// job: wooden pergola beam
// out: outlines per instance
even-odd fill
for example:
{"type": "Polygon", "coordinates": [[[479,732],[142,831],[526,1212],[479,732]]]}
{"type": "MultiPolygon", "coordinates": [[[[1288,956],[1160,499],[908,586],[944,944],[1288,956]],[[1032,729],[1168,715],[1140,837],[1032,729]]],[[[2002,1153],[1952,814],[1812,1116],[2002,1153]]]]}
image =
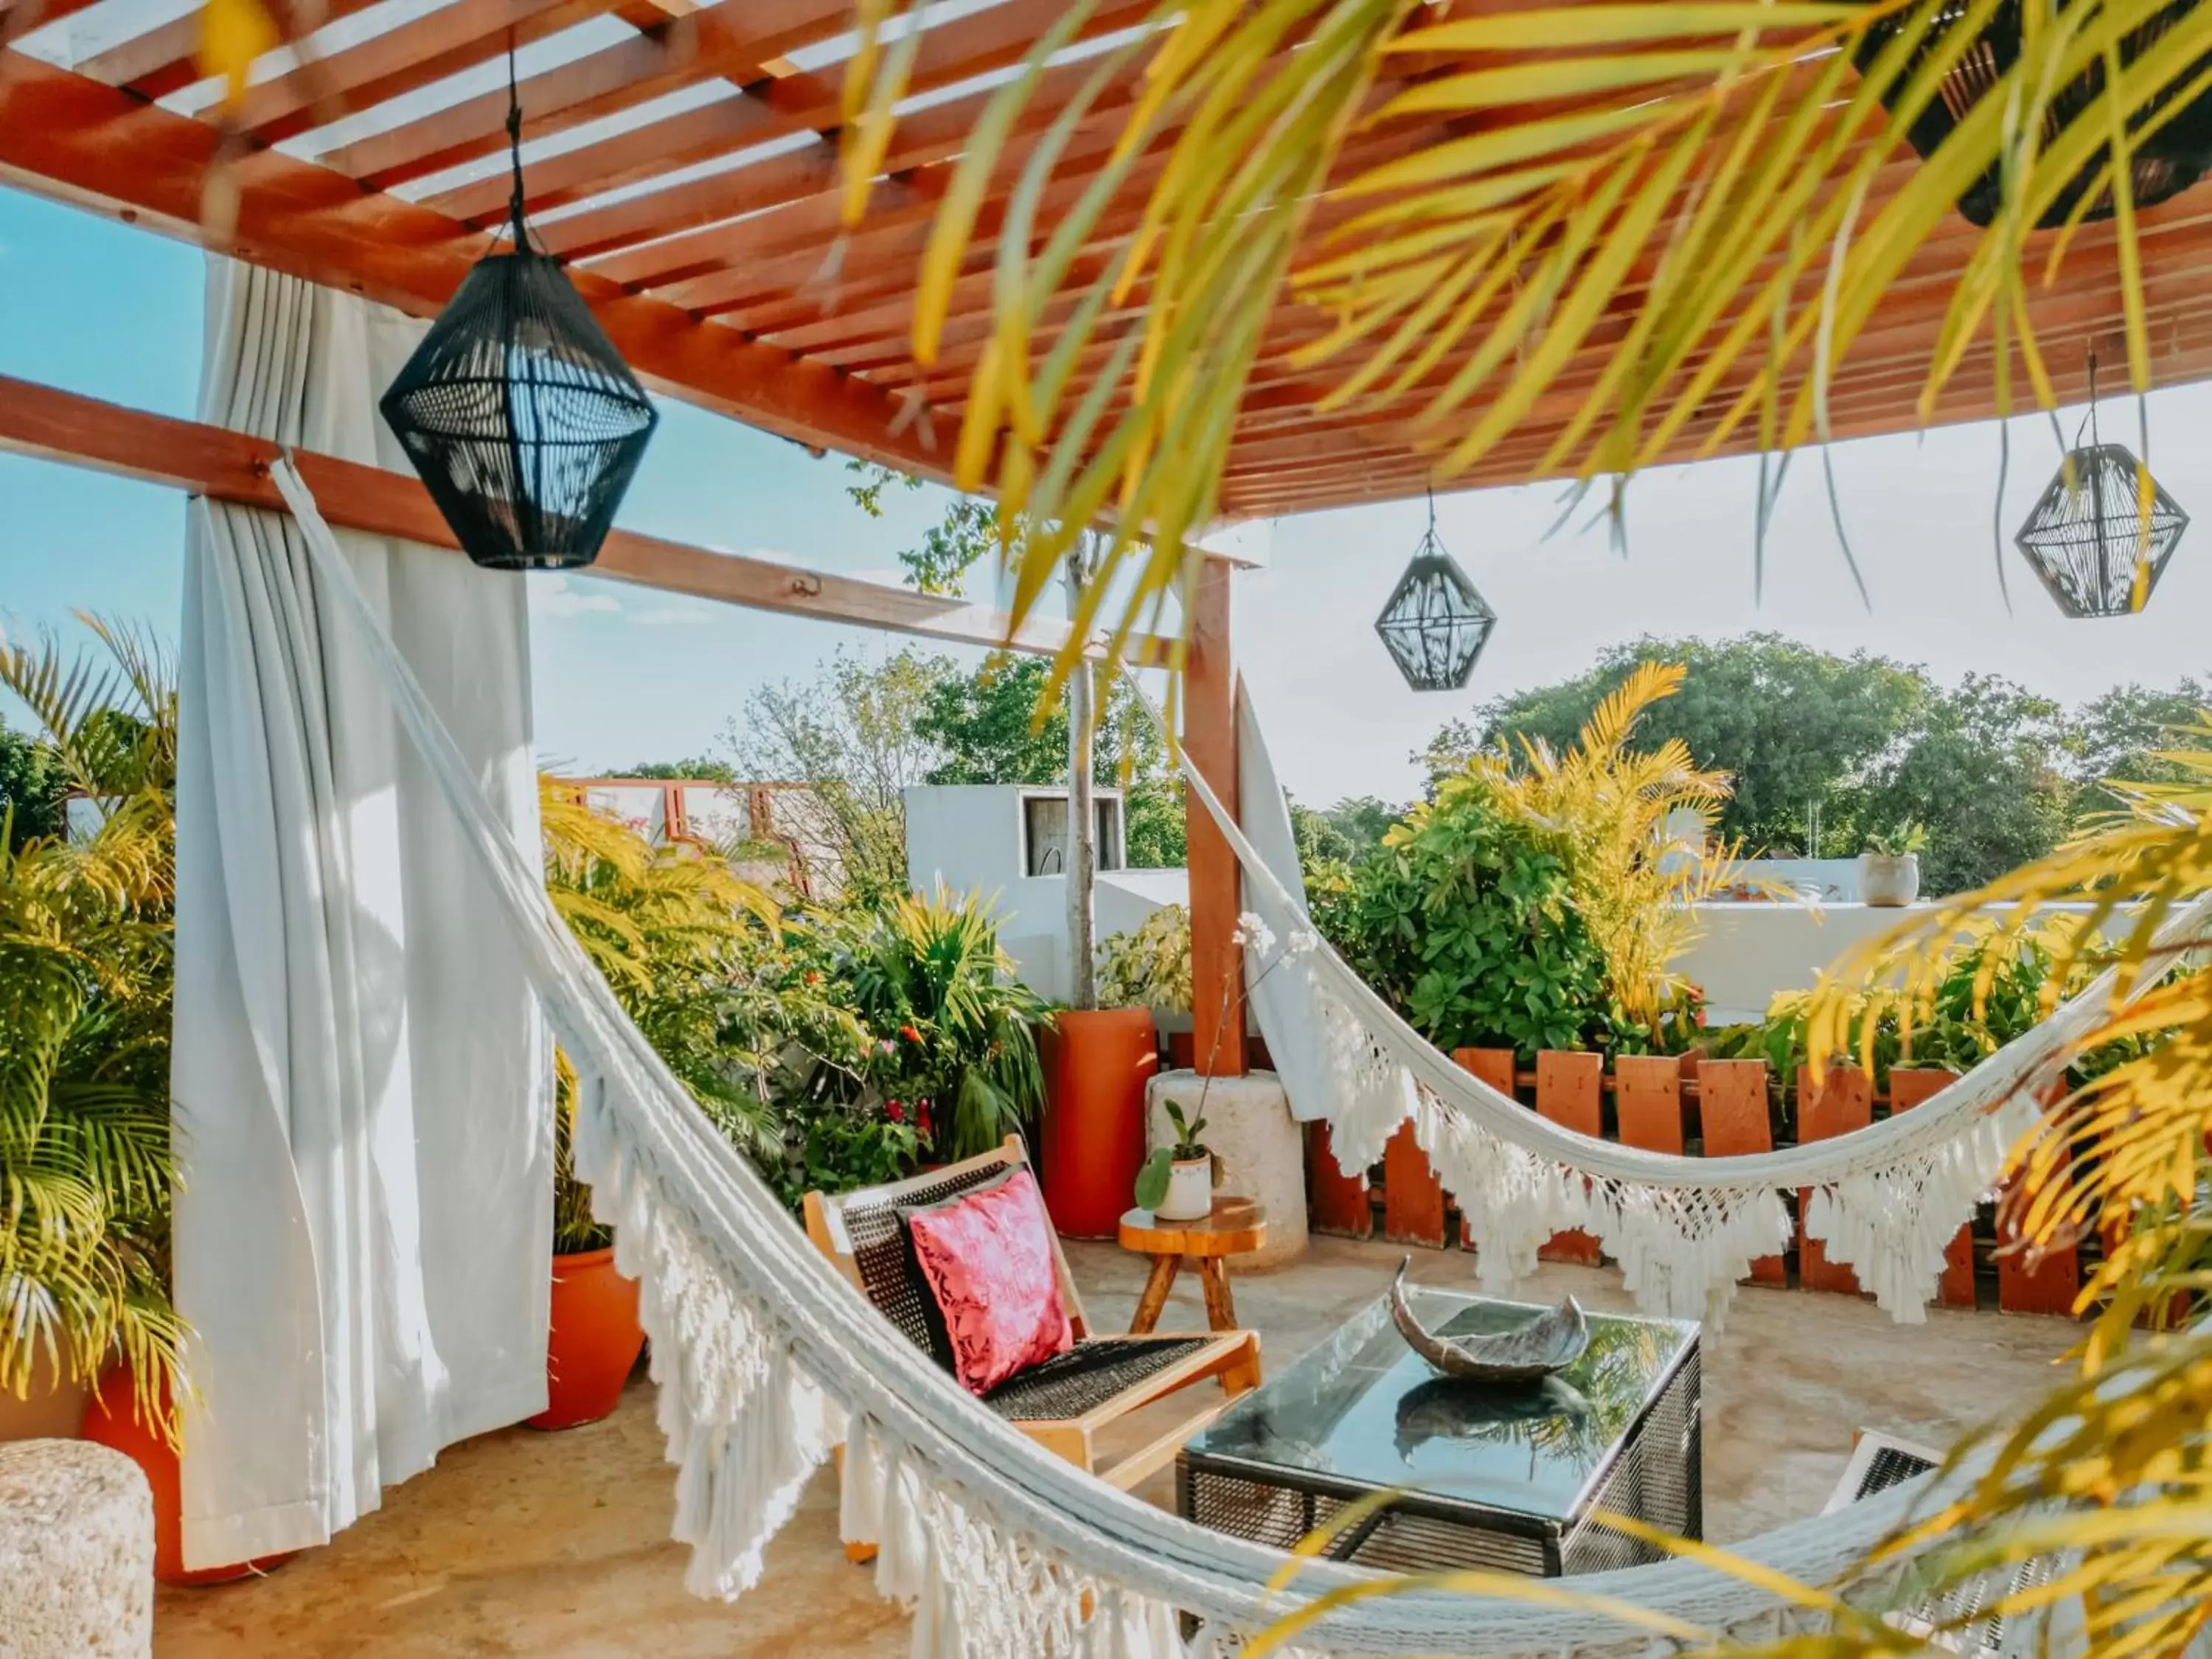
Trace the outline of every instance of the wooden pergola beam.
{"type": "MultiPolygon", "coordinates": [[[[1069,635],[1065,623],[1035,615],[1016,630],[1005,611],[744,556],[729,554],[618,529],[611,533],[590,574],[681,596],[905,634],[939,641],[1052,656],[1063,649],[1069,635]]],[[[235,431],[115,404],[30,380],[0,375],[0,450],[54,460],[250,506],[283,511],[284,501],[269,475],[281,447],[235,431]]],[[[346,528],[458,550],[458,543],[418,479],[317,453],[295,451],[295,462],[329,522],[346,528]]],[[[1130,645],[1133,661],[1165,661],[1167,643],[1141,635],[1130,645]]]]}
{"type": "MultiPolygon", "coordinates": [[[[757,343],[651,297],[628,295],[586,271],[575,282],[617,349],[639,374],[707,407],[816,447],[829,447],[942,480],[951,459],[924,443],[926,431],[890,393],[869,382],[757,343]]],[[[80,203],[122,204],[137,222],[200,241],[206,182],[221,138],[212,127],[11,50],[0,54],[7,100],[0,113],[0,177],[80,203]]],[[[448,217],[388,196],[365,193],[342,174],[270,150],[235,163],[236,206],[230,250],[241,258],[427,317],[440,310],[486,246],[483,236],[448,217]]]]}

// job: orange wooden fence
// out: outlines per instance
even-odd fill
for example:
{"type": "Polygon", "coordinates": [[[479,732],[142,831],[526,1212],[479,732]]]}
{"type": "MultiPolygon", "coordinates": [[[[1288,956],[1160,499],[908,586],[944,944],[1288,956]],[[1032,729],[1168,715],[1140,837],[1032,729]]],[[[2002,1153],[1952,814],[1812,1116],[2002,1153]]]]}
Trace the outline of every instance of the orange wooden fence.
{"type": "MultiPolygon", "coordinates": [[[[1788,1098],[1778,1100],[1765,1060],[1622,1055],[1607,1073],[1601,1054],[1546,1050],[1525,1070],[1509,1049],[1461,1048],[1452,1055],[1457,1064],[1555,1122],[1638,1147],[1675,1154],[1729,1156],[1771,1151],[1778,1144],[1838,1136],[1923,1103],[1954,1079],[1944,1069],[1899,1067],[1890,1072],[1887,1094],[1858,1066],[1832,1066],[1817,1090],[1801,1069],[1788,1098]]],[[[1407,1124],[1395,1132],[1373,1168],[1347,1174],[1336,1163],[1325,1123],[1309,1127],[1310,1214],[1317,1232],[1437,1248],[1473,1248],[1466,1218],[1407,1124]]],[[[1986,1203],[1950,1243],[1936,1297],[1945,1307],[1993,1305],[2007,1312],[2069,1315],[2085,1276],[2077,1253],[2058,1250],[2032,1262],[2000,1228],[1998,1207],[1986,1203]]],[[[1796,1195],[1794,1244],[1789,1254],[1755,1260],[1747,1282],[1839,1294],[1862,1293],[1850,1267],[1826,1261],[1820,1242],[1804,1234],[1805,1194],[1796,1195]]],[[[1594,1264],[1602,1260],[1599,1241],[1581,1231],[1565,1231],[1541,1247],[1543,1260],[1594,1264]]]]}

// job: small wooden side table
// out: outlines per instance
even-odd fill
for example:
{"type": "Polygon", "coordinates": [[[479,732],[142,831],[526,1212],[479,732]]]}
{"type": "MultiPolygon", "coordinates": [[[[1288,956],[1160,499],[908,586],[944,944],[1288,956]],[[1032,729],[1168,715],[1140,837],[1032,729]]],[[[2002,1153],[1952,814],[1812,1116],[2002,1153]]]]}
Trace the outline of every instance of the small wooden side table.
{"type": "Polygon", "coordinates": [[[1266,1238],[1266,1218],[1261,1206],[1250,1199],[1218,1195],[1207,1218],[1187,1221],[1161,1220],[1143,1209],[1131,1209],[1119,1219],[1118,1241],[1123,1249],[1152,1256],[1154,1261],[1129,1329],[1133,1335],[1152,1332],[1186,1255],[1198,1261],[1210,1328],[1217,1332],[1238,1328],[1224,1258],[1260,1249],[1266,1238]]]}

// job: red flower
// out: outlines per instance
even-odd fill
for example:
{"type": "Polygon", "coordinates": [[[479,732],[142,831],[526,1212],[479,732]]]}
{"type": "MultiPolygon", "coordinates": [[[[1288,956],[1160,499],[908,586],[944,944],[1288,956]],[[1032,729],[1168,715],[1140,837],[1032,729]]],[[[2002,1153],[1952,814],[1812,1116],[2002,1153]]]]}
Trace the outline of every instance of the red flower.
{"type": "Polygon", "coordinates": [[[918,1043],[921,1039],[920,1032],[911,1023],[902,1024],[899,1029],[900,1036],[907,1041],[918,1043]]]}
{"type": "Polygon", "coordinates": [[[930,1101],[924,1100],[917,1103],[916,1127],[919,1133],[925,1137],[933,1136],[933,1122],[930,1101]]]}
{"type": "Polygon", "coordinates": [[[885,1109],[885,1115],[888,1120],[894,1123],[903,1123],[906,1118],[906,1111],[904,1104],[901,1102],[895,1100],[887,1103],[885,1109]]]}

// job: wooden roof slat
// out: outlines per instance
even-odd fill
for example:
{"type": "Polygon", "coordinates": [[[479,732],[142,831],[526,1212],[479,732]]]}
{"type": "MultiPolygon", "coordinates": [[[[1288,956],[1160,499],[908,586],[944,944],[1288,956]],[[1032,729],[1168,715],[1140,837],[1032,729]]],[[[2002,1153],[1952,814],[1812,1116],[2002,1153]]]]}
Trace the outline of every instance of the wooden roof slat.
{"type": "MultiPolygon", "coordinates": [[[[850,0],[720,0],[672,20],[651,34],[594,52],[526,78],[518,87],[526,140],[544,138],[716,76],[743,84],[772,74],[771,65],[792,51],[832,38],[851,26],[850,0]]],[[[507,91],[502,87],[336,148],[319,157],[324,163],[380,191],[500,152],[506,145],[507,91]]]]}
{"type": "MultiPolygon", "coordinates": [[[[150,100],[166,96],[204,79],[195,63],[204,27],[204,13],[195,9],[117,44],[76,65],[77,71],[150,100]]],[[[325,25],[367,9],[381,0],[325,0],[320,19],[325,25]]]]}
{"type": "Polygon", "coordinates": [[[547,36],[612,9],[616,0],[453,0],[417,19],[340,52],[317,57],[249,89],[232,114],[233,121],[263,143],[276,143],[353,110],[365,109],[502,56],[509,48],[547,36]]]}
{"type": "MultiPolygon", "coordinates": [[[[541,228],[548,246],[568,258],[585,258],[839,188],[836,143],[823,139],[813,146],[567,217],[541,228]]],[[[884,159],[883,172],[893,174],[961,155],[975,120],[993,94],[981,91],[930,107],[901,120],[884,159]]],[[[1047,70],[1042,79],[1048,94],[1016,118],[1016,131],[1035,133],[1050,124],[1058,101],[1050,94],[1070,90],[1091,76],[1096,65],[1079,61],[1047,70]]],[[[1098,101],[1124,103],[1133,94],[1134,68],[1098,101]]]]}
{"type": "MultiPolygon", "coordinates": [[[[726,103],[683,112],[588,147],[531,162],[526,175],[526,203],[533,211],[556,207],[789,133],[812,130],[826,137],[842,124],[841,74],[834,70],[813,76],[793,76],[754,83],[740,112],[726,103]]],[[[1004,0],[1004,4],[927,30],[908,80],[911,96],[956,85],[1021,60],[1033,36],[1048,27],[1064,9],[1062,0],[1004,0]]],[[[478,221],[504,210],[504,183],[486,180],[460,185],[426,199],[427,204],[465,220],[478,221]]],[[[1139,23],[1152,12],[1147,0],[1124,0],[1093,13],[1077,33],[1077,40],[1091,40],[1139,23]]]]}

